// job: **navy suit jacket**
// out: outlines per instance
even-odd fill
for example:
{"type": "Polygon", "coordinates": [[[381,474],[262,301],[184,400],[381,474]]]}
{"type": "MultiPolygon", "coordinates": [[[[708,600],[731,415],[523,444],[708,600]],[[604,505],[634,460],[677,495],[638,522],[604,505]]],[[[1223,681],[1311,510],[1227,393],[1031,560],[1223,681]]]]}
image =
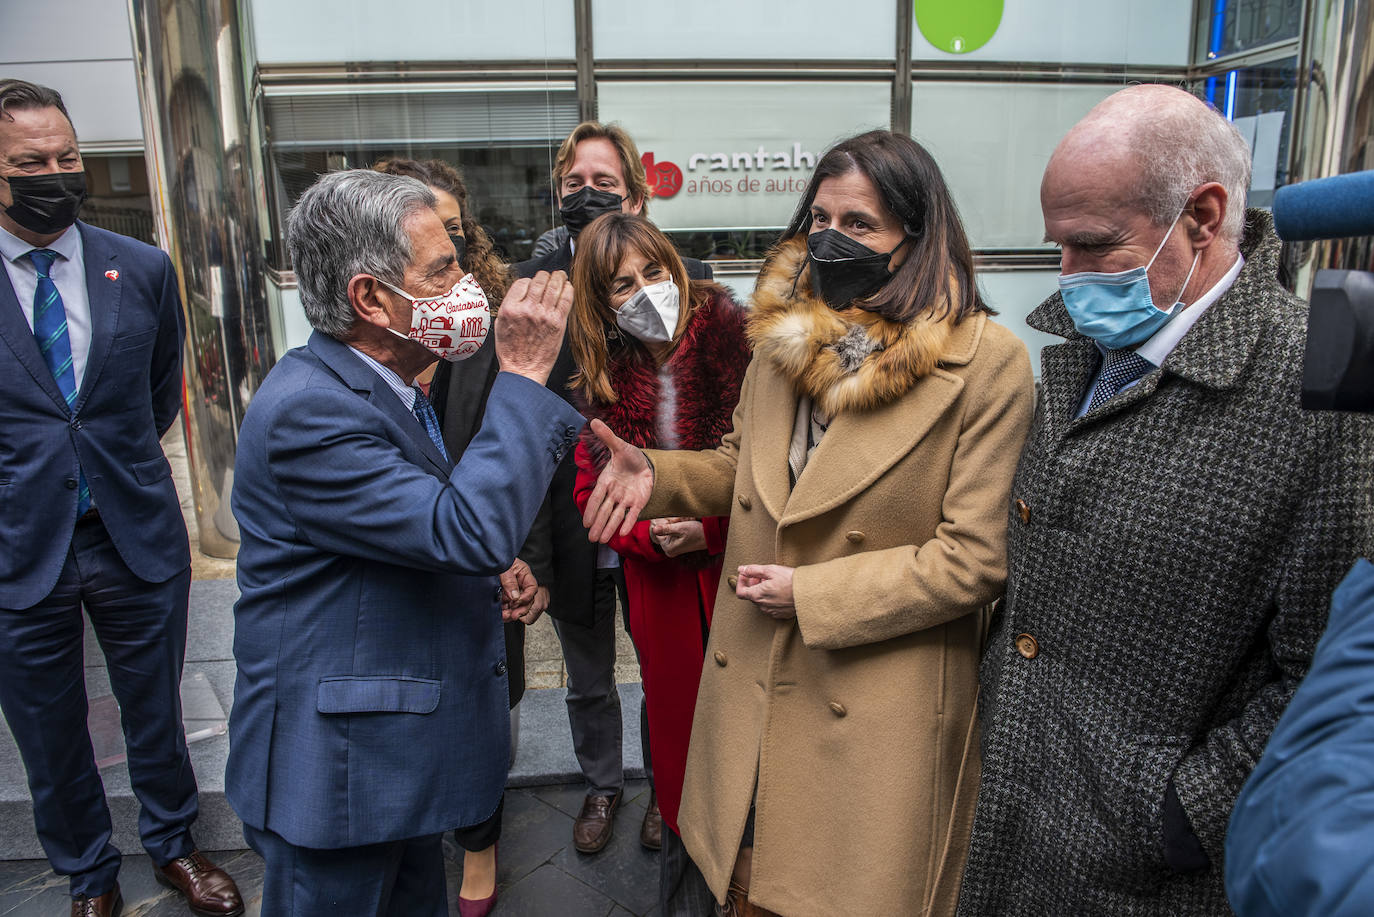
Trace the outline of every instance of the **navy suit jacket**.
{"type": "Polygon", "coordinates": [[[300,846],[333,849],[421,836],[482,821],[494,811],[503,791],[509,751],[508,690],[496,576],[514,560],[556,467],[574,445],[582,416],[546,388],[517,375],[500,373],[487,400],[485,422],[455,467],[442,457],[418,422],[381,378],[343,344],[318,332],[273,368],[245,414],[238,445],[232,505],[241,532],[234,651],[238,668],[225,792],[242,821],[300,846]]]}
{"type": "Polygon", "coordinates": [[[93,328],[87,365],[77,400],[69,408],[42,356],[5,270],[0,270],[0,494],[0,607],[23,610],[51,593],[66,560],[76,518],[78,469],[84,470],[94,502],[121,557],[133,573],[146,582],[163,582],[190,564],[188,537],[178,498],[159,439],[173,423],[182,404],[181,356],[184,327],[176,276],[166,253],[138,241],[79,222],[93,328]]]}

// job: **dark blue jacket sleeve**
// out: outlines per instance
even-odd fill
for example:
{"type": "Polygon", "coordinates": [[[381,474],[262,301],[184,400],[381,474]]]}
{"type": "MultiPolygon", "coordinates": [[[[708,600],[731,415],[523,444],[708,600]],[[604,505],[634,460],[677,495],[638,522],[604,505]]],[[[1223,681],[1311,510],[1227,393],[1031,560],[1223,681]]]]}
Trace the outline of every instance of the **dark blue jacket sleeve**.
{"type": "Polygon", "coordinates": [[[358,424],[358,397],[347,390],[303,389],[282,401],[277,421],[268,426],[267,465],[289,514],[304,540],[327,552],[434,571],[478,575],[496,575],[509,567],[521,546],[562,456],[571,448],[584,421],[562,398],[524,377],[501,372],[492,388],[481,428],[445,482],[409,460],[384,431],[358,424]]]}
{"type": "Polygon", "coordinates": [[[1238,917],[1339,917],[1374,914],[1374,564],[1361,559],[1333,595],[1328,628],[1316,652],[1310,670],[1278,724],[1261,759],[1236,802],[1226,840],[1226,881],[1228,896],[1238,917]]]}
{"type": "Polygon", "coordinates": [[[162,253],[163,274],[158,309],[159,323],[150,376],[151,396],[155,424],[159,437],[165,434],[175,420],[182,406],[183,396],[182,361],[184,334],[184,320],[179,293],[177,276],[169,258],[162,253]]]}

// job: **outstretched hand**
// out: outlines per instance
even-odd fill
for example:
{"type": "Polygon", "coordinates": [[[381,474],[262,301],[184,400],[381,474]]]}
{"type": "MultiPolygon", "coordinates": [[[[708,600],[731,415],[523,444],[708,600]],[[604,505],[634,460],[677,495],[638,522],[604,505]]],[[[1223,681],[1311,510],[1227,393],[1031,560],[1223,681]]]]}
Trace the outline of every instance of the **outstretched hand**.
{"type": "Polygon", "coordinates": [[[590,428],[610,452],[610,457],[589,498],[583,517],[591,542],[606,543],[613,535],[628,536],[653,490],[653,472],[643,452],[615,435],[603,421],[593,419],[590,428]]]}

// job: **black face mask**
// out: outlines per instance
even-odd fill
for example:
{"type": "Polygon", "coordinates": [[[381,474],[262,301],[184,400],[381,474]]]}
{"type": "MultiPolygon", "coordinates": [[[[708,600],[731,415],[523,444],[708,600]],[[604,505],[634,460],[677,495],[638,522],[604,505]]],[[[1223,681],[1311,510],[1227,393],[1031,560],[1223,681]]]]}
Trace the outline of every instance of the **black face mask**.
{"type": "Polygon", "coordinates": [[[888,267],[891,256],[907,241],[908,236],[888,253],[877,252],[833,228],[807,235],[807,245],[811,269],[812,286],[832,309],[843,309],[879,290],[891,276],[888,267]]]}
{"type": "Polygon", "coordinates": [[[465,263],[467,248],[466,237],[455,233],[449,233],[449,237],[455,251],[455,256],[461,269],[468,270],[465,263]]]}
{"type": "Polygon", "coordinates": [[[587,186],[583,186],[576,191],[563,197],[560,206],[560,213],[564,224],[574,238],[596,218],[606,213],[621,211],[623,200],[622,196],[587,186]]]}
{"type": "Polygon", "coordinates": [[[85,172],[59,172],[43,174],[5,176],[11,191],[12,203],[4,212],[20,226],[34,233],[46,235],[63,231],[74,223],[87,196],[85,172]]]}

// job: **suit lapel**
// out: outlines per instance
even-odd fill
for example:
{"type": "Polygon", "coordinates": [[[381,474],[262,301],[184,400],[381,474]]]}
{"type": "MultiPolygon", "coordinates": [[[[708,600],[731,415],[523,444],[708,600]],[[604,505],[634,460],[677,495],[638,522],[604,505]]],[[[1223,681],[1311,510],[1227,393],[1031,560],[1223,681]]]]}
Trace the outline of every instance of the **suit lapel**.
{"type": "Polygon", "coordinates": [[[33,378],[38,385],[54,402],[64,415],[70,413],[70,409],[40,351],[32,330],[28,323],[9,278],[8,272],[0,267],[0,337],[14,354],[18,361],[33,378]]]}
{"type": "MultiPolygon", "coordinates": [[[[912,451],[956,400],[964,385],[963,378],[938,367],[901,396],[871,411],[839,413],[808,462],[787,500],[781,524],[792,524],[817,516],[851,500],[912,451]]],[[[788,418],[788,437],[795,410],[788,418]]]]}
{"type": "Polygon", "coordinates": [[[119,271],[117,253],[94,233],[89,232],[85,224],[77,223],[83,243],[86,287],[91,316],[91,336],[82,386],[73,407],[75,412],[79,412],[97,383],[99,375],[111,350],[117,326],[124,282],[119,271]],[[111,271],[116,272],[113,280],[108,276],[111,271]]]}
{"type": "Polygon", "coordinates": [[[432,473],[447,478],[452,470],[452,464],[445,460],[429,437],[423,425],[415,415],[404,407],[398,397],[373,369],[351,352],[345,344],[318,332],[313,332],[307,346],[322,361],[347,385],[354,391],[365,396],[368,402],[393,420],[433,467],[432,473]]]}

